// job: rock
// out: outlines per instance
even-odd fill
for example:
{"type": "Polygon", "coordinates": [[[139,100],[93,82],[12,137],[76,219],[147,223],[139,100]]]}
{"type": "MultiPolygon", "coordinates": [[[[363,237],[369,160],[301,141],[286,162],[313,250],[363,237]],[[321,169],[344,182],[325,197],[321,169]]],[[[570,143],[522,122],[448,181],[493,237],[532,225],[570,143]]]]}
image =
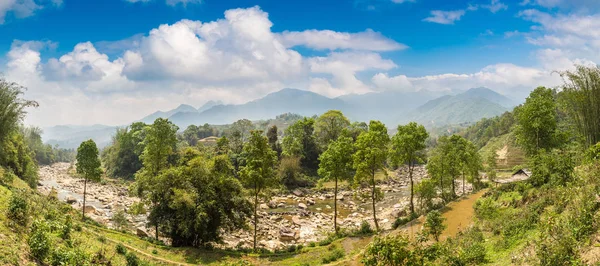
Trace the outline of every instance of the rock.
{"type": "Polygon", "coordinates": [[[77,202],[77,200],[73,197],[71,196],[67,196],[65,200],[67,202],[65,203],[72,204],[77,202]]]}
{"type": "Polygon", "coordinates": [[[316,208],[316,211],[320,211],[318,212],[322,211],[322,208],[316,208]]]}
{"type": "Polygon", "coordinates": [[[271,202],[270,200],[268,204],[267,204],[269,208],[277,208],[278,205],[276,201],[275,200],[271,200],[271,202]]]}
{"type": "Polygon", "coordinates": [[[301,225],[302,224],[300,218],[297,216],[293,216],[292,218],[292,222],[297,225],[301,225]]]}
{"type": "Polygon", "coordinates": [[[307,199],[307,204],[310,205],[314,205],[315,203],[316,202],[312,199],[307,199]]]}
{"type": "Polygon", "coordinates": [[[400,209],[402,206],[402,204],[398,203],[394,205],[393,208],[396,209],[400,209]]]}
{"type": "Polygon", "coordinates": [[[345,196],[341,195],[336,198],[340,201],[344,201],[344,197],[345,196]]]}
{"type": "Polygon", "coordinates": [[[298,208],[303,209],[307,209],[307,205],[303,203],[299,203],[298,206],[298,208]]]}
{"type": "Polygon", "coordinates": [[[279,205],[278,203],[276,207],[278,208],[282,208],[285,207],[285,203],[279,203],[279,205]]]}
{"type": "Polygon", "coordinates": [[[269,209],[269,206],[267,204],[263,203],[259,205],[259,208],[262,209],[269,209]]]}
{"type": "Polygon", "coordinates": [[[95,207],[90,205],[86,205],[84,209],[84,212],[87,213],[96,213],[98,212],[95,207]]]}
{"type": "Polygon", "coordinates": [[[300,197],[304,195],[304,193],[299,189],[295,189],[292,193],[296,196],[300,197]]]}
{"type": "Polygon", "coordinates": [[[291,241],[296,240],[298,235],[297,232],[288,228],[281,228],[279,234],[279,240],[282,241],[291,241]]]}
{"type": "Polygon", "coordinates": [[[136,227],[136,232],[137,236],[142,237],[147,237],[149,236],[147,232],[146,233],[145,229],[138,227],[137,229],[136,227]]]}

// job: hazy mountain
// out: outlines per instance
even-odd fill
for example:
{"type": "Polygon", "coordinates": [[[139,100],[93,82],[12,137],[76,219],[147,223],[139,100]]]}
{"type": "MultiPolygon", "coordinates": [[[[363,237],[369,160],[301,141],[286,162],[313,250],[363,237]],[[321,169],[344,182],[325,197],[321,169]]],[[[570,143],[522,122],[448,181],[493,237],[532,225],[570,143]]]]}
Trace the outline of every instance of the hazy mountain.
{"type": "Polygon", "coordinates": [[[347,103],[348,109],[342,111],[353,120],[362,121],[379,120],[385,123],[398,123],[397,119],[399,115],[405,114],[411,111],[430,100],[439,96],[432,92],[424,90],[414,92],[410,92],[388,91],[363,94],[351,94],[338,97],[338,99],[342,100],[347,103]]]}
{"type": "Polygon", "coordinates": [[[84,141],[90,139],[94,140],[99,148],[107,146],[111,141],[113,135],[117,127],[113,126],[99,125],[86,126],[68,125],[53,126],[55,127],[44,128],[43,131],[42,138],[44,142],[53,145],[57,145],[63,148],[71,149],[72,148],[76,148],[84,141]]]}
{"type": "Polygon", "coordinates": [[[506,108],[511,108],[519,104],[518,102],[492,90],[484,87],[477,88],[473,88],[461,94],[465,97],[476,97],[483,98],[492,102],[500,105],[506,108]]]}
{"type": "Polygon", "coordinates": [[[454,96],[448,95],[437,98],[428,102],[417,108],[405,117],[398,118],[405,123],[411,121],[416,121],[427,126],[438,126],[450,124],[457,124],[467,122],[474,122],[484,118],[494,117],[501,114],[509,109],[501,105],[500,102],[504,103],[508,102],[498,94],[488,89],[482,88],[468,90],[468,91],[454,96]]]}
{"type": "Polygon", "coordinates": [[[216,105],[200,113],[180,112],[172,115],[169,119],[182,128],[192,124],[202,124],[206,123],[213,124],[228,124],[244,118],[252,120],[257,120],[271,118],[283,113],[293,113],[308,116],[317,115],[331,109],[338,109],[342,110],[346,109],[347,104],[343,101],[339,99],[332,99],[312,92],[301,90],[288,88],[269,94],[264,97],[244,104],[236,105],[216,105]]]}
{"type": "Polygon", "coordinates": [[[168,118],[177,113],[198,113],[198,110],[192,106],[185,104],[181,104],[176,108],[165,112],[161,111],[157,111],[139,120],[140,121],[149,124],[153,123],[157,118],[168,118]]]}
{"type": "Polygon", "coordinates": [[[207,102],[199,108],[197,110],[198,112],[202,112],[207,110],[213,107],[218,105],[222,105],[224,103],[221,101],[213,101],[211,100],[207,102]]]}

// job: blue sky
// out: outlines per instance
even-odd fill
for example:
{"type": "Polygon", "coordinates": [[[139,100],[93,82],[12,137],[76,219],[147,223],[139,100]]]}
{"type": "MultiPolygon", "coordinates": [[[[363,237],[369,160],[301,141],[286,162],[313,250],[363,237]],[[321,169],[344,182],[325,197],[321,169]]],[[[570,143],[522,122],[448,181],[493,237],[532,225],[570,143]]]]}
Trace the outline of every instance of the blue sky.
{"type": "Polygon", "coordinates": [[[424,89],[445,93],[467,89],[474,86],[485,86],[515,98],[523,97],[537,85],[557,86],[561,81],[552,71],[572,68],[574,64],[593,64],[598,62],[600,49],[600,18],[597,0],[488,0],[466,1],[427,0],[231,1],[197,0],[0,0],[0,69],[5,77],[29,87],[27,95],[40,101],[41,107],[31,113],[28,122],[43,125],[60,124],[127,123],[157,109],[168,109],[183,103],[199,106],[209,100],[221,100],[227,103],[242,103],[286,87],[295,87],[312,91],[331,97],[352,93],[363,93],[390,90],[412,91],[424,89]]]}

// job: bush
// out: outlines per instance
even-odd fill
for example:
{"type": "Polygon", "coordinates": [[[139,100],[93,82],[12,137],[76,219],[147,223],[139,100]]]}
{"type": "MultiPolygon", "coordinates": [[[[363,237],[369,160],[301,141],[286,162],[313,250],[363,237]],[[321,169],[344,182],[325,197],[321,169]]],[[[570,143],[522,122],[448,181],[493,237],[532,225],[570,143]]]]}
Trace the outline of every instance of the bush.
{"type": "Polygon", "coordinates": [[[2,184],[8,187],[8,186],[12,186],[13,182],[13,181],[15,177],[14,173],[10,167],[8,170],[1,171],[4,169],[0,168],[0,184],[2,184]]]}
{"type": "Polygon", "coordinates": [[[408,216],[404,217],[400,217],[395,220],[392,226],[393,229],[397,229],[398,227],[402,226],[415,219],[418,218],[417,214],[413,213],[412,213],[408,216]]]}
{"type": "Polygon", "coordinates": [[[376,237],[367,247],[361,262],[366,266],[393,265],[419,265],[416,254],[410,247],[410,243],[407,236],[403,235],[396,236],[387,236],[382,238],[376,237]]]}
{"type": "Polygon", "coordinates": [[[322,262],[323,264],[327,264],[338,260],[341,258],[343,258],[345,254],[344,250],[339,247],[335,246],[331,246],[334,248],[330,248],[331,252],[326,255],[326,256],[322,258],[322,262]]]}
{"type": "Polygon", "coordinates": [[[119,230],[122,230],[127,228],[128,227],[128,223],[127,219],[123,210],[117,210],[113,215],[112,220],[115,228],[119,230]]]}
{"type": "Polygon", "coordinates": [[[367,221],[362,221],[362,222],[358,230],[353,231],[353,235],[357,236],[361,236],[370,235],[374,233],[370,225],[367,221]]]}
{"type": "Polygon", "coordinates": [[[70,239],[71,232],[72,228],[72,219],[70,215],[67,215],[65,218],[65,222],[62,229],[60,233],[60,237],[65,240],[70,239]]]}
{"type": "Polygon", "coordinates": [[[140,261],[139,259],[134,253],[130,252],[131,253],[127,253],[125,256],[127,264],[125,265],[130,266],[136,266],[140,265],[140,261]]]}
{"type": "Polygon", "coordinates": [[[130,214],[135,215],[146,214],[146,210],[143,203],[141,202],[136,202],[131,205],[128,211],[130,214]]]}
{"type": "Polygon", "coordinates": [[[116,245],[116,251],[118,254],[125,255],[127,254],[127,250],[125,246],[120,243],[116,245]]]}
{"type": "Polygon", "coordinates": [[[47,257],[49,253],[51,245],[51,240],[49,236],[49,229],[48,225],[45,221],[37,220],[33,223],[32,229],[28,241],[29,246],[31,255],[36,259],[42,263],[47,257]]]}
{"type": "Polygon", "coordinates": [[[89,257],[86,253],[79,249],[75,249],[71,250],[62,248],[56,248],[52,253],[50,257],[50,263],[52,266],[69,265],[89,265],[89,257]]]}
{"type": "Polygon", "coordinates": [[[29,205],[27,201],[23,195],[23,192],[14,191],[11,196],[8,208],[7,216],[12,220],[18,224],[23,226],[27,224],[28,219],[29,215],[28,216],[29,205]]]}
{"type": "Polygon", "coordinates": [[[426,217],[426,220],[424,224],[424,231],[427,235],[431,236],[437,241],[439,241],[439,237],[443,231],[446,227],[447,226],[443,224],[445,220],[442,216],[440,212],[436,210],[429,212],[426,217]]]}

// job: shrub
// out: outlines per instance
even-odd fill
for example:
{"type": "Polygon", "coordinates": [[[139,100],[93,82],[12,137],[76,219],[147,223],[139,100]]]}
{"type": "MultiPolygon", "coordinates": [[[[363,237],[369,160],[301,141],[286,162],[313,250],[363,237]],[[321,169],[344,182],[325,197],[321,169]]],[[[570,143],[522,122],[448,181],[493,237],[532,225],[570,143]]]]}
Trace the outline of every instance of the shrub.
{"type": "Polygon", "coordinates": [[[343,258],[345,254],[344,250],[339,247],[335,246],[331,246],[334,248],[330,248],[331,252],[326,255],[326,256],[322,258],[322,262],[323,264],[327,264],[338,260],[341,258],[343,258]]]}
{"type": "Polygon", "coordinates": [[[0,169],[0,184],[2,184],[6,186],[12,186],[15,175],[12,169],[10,168],[9,168],[6,170],[2,171],[1,167],[0,169]]]}
{"type": "Polygon", "coordinates": [[[60,233],[60,237],[65,240],[70,239],[71,232],[72,228],[72,219],[70,215],[67,215],[65,218],[65,222],[62,229],[60,233]]]}
{"type": "Polygon", "coordinates": [[[125,256],[127,264],[125,265],[130,266],[136,266],[140,265],[140,261],[139,259],[134,253],[130,252],[131,253],[127,253],[125,256]]]}
{"type": "Polygon", "coordinates": [[[444,225],[445,218],[443,218],[440,212],[436,210],[434,210],[427,214],[425,223],[424,224],[424,231],[427,235],[431,236],[437,241],[439,241],[439,237],[443,231],[446,227],[446,225],[444,225]]]}
{"type": "Polygon", "coordinates": [[[51,245],[51,240],[49,236],[49,228],[46,222],[40,220],[36,220],[33,224],[32,229],[28,241],[29,248],[32,256],[39,261],[42,262],[46,259],[49,253],[51,245]]]}
{"type": "Polygon", "coordinates": [[[89,265],[90,260],[88,255],[80,249],[75,249],[71,250],[62,248],[56,248],[52,253],[50,257],[50,263],[52,266],[69,265],[89,265]]]}
{"type": "Polygon", "coordinates": [[[127,219],[123,210],[117,210],[113,215],[112,220],[114,225],[116,229],[121,230],[122,230],[128,227],[128,223],[127,219]]]}
{"type": "Polygon", "coordinates": [[[408,216],[404,217],[400,217],[395,220],[392,226],[393,229],[397,229],[398,227],[402,226],[415,219],[418,217],[416,213],[412,213],[408,216]]]}
{"type": "Polygon", "coordinates": [[[125,246],[120,243],[116,245],[116,251],[118,254],[125,255],[127,254],[127,248],[126,250],[125,246]]]}
{"type": "Polygon", "coordinates": [[[23,195],[23,192],[17,191],[12,193],[9,204],[7,216],[12,220],[18,224],[23,226],[27,224],[28,219],[29,215],[28,216],[29,205],[27,201],[23,195]]]}
{"type": "Polygon", "coordinates": [[[407,236],[403,235],[396,236],[387,236],[382,238],[376,237],[367,247],[361,262],[366,266],[393,265],[418,265],[417,256],[410,247],[410,243],[407,236]]]}
{"type": "Polygon", "coordinates": [[[141,202],[136,202],[131,205],[128,211],[130,214],[135,215],[146,214],[146,210],[143,203],[141,202]]]}
{"type": "Polygon", "coordinates": [[[353,235],[360,236],[370,235],[374,233],[370,225],[367,221],[362,221],[361,225],[360,225],[359,229],[353,232],[353,235]]]}

